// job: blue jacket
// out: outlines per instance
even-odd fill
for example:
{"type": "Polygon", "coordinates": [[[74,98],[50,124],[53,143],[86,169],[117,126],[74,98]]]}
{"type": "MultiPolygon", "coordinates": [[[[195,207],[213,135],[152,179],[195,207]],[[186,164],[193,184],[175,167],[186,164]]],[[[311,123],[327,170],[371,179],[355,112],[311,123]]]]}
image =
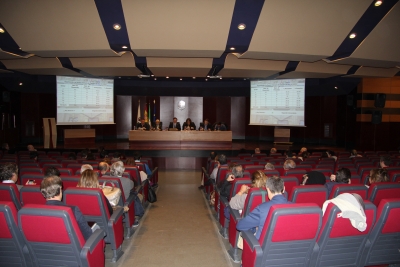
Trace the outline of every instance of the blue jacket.
{"type": "Polygon", "coordinates": [[[255,238],[259,239],[266,219],[270,210],[271,206],[278,204],[287,204],[293,202],[288,201],[284,195],[275,195],[270,201],[263,203],[258,206],[250,213],[248,215],[238,222],[237,226],[237,230],[242,231],[251,230],[258,226],[258,229],[255,238]]]}

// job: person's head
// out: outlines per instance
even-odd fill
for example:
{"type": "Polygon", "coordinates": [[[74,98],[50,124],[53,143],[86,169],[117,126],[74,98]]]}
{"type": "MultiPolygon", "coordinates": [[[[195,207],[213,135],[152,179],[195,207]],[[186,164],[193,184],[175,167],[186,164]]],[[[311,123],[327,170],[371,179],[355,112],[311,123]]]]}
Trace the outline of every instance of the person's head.
{"type": "Polygon", "coordinates": [[[145,119],[143,118],[141,118],[141,124],[144,125],[145,123],[145,119]]]}
{"type": "Polygon", "coordinates": [[[141,156],[139,152],[137,150],[134,154],[134,159],[136,160],[140,160],[141,158],[141,156]]]}
{"type": "Polygon", "coordinates": [[[155,122],[157,126],[158,125],[160,124],[160,120],[158,119],[157,118],[155,122]]]}
{"type": "Polygon", "coordinates": [[[296,164],[293,160],[289,159],[290,160],[286,160],[283,165],[283,169],[286,170],[292,169],[296,168],[296,164]]]}
{"type": "Polygon", "coordinates": [[[68,158],[70,160],[76,160],[76,154],[74,152],[70,152],[72,153],[69,153],[68,158]]]}
{"type": "Polygon", "coordinates": [[[302,147],[300,150],[300,154],[308,150],[307,149],[306,147],[302,147]]]}
{"type": "Polygon", "coordinates": [[[111,165],[111,160],[107,155],[103,160],[103,162],[108,163],[106,164],[111,165]]]}
{"type": "Polygon", "coordinates": [[[38,155],[37,151],[31,151],[29,155],[30,156],[30,160],[31,159],[37,160],[38,159],[38,155]]]}
{"type": "Polygon", "coordinates": [[[88,152],[85,150],[84,149],[81,153],[81,158],[86,159],[87,157],[88,152]]]}
{"type": "Polygon", "coordinates": [[[112,164],[110,170],[111,175],[114,176],[121,177],[123,174],[125,170],[125,169],[124,165],[122,161],[117,161],[112,164]]]}
{"type": "Polygon", "coordinates": [[[104,162],[100,162],[98,166],[98,171],[99,169],[100,173],[104,175],[105,173],[109,171],[109,166],[106,162],[102,161],[104,162]]]}
{"type": "Polygon", "coordinates": [[[329,158],[333,156],[335,156],[335,155],[334,151],[329,150],[327,151],[326,152],[326,153],[328,157],[329,158]]]}
{"type": "Polygon", "coordinates": [[[252,174],[252,175],[251,179],[252,183],[251,187],[259,188],[267,186],[266,185],[267,176],[261,171],[259,169],[252,174]]]}
{"type": "Polygon", "coordinates": [[[45,171],[44,173],[44,177],[55,176],[61,176],[60,174],[60,170],[59,172],[58,168],[54,167],[48,167],[45,171]]]}
{"type": "Polygon", "coordinates": [[[271,163],[266,163],[265,166],[265,170],[274,170],[275,168],[273,164],[271,163]]]}
{"type": "Polygon", "coordinates": [[[48,176],[50,177],[45,177],[42,181],[40,185],[40,190],[42,194],[46,200],[56,199],[60,201],[61,201],[62,197],[62,182],[60,177],[58,176],[48,176]]]}
{"type": "Polygon", "coordinates": [[[173,123],[177,123],[177,118],[175,116],[173,119],[173,123]]]}
{"type": "Polygon", "coordinates": [[[275,148],[271,148],[270,153],[277,153],[277,149],[275,148]]]}
{"type": "Polygon", "coordinates": [[[186,119],[186,124],[189,125],[192,123],[191,119],[189,118],[186,119]]]}
{"type": "Polygon", "coordinates": [[[214,160],[217,154],[217,152],[216,154],[213,150],[210,154],[210,159],[213,160],[214,160]]]}
{"type": "Polygon", "coordinates": [[[309,152],[305,151],[303,152],[302,152],[301,156],[304,160],[305,159],[309,157],[309,152]]]}
{"type": "Polygon", "coordinates": [[[242,165],[234,165],[232,169],[232,173],[235,178],[243,178],[243,176],[244,174],[242,165]]]}
{"type": "Polygon", "coordinates": [[[220,154],[222,155],[219,155],[218,160],[221,165],[225,165],[227,162],[226,156],[224,154],[220,154]]]}
{"type": "Polygon", "coordinates": [[[2,149],[5,150],[9,150],[9,146],[8,143],[3,143],[2,145],[2,149]]]}
{"type": "Polygon", "coordinates": [[[369,180],[370,184],[376,183],[387,182],[389,181],[389,179],[388,175],[387,170],[383,169],[384,168],[380,168],[378,169],[374,169],[370,171],[370,176],[369,180]]]}
{"type": "Polygon", "coordinates": [[[209,124],[209,120],[206,118],[204,121],[204,125],[208,125],[209,124]]]}
{"type": "Polygon", "coordinates": [[[255,148],[255,154],[260,154],[260,148],[255,148]]]}
{"type": "Polygon", "coordinates": [[[356,149],[352,149],[351,152],[352,157],[353,156],[357,156],[358,154],[357,150],[356,149]]]}
{"type": "Polygon", "coordinates": [[[18,178],[18,168],[16,164],[14,163],[6,163],[2,165],[0,165],[0,180],[4,181],[7,180],[11,180],[15,182],[13,183],[17,182],[18,178]]]}
{"type": "Polygon", "coordinates": [[[270,176],[266,181],[266,186],[268,194],[269,199],[272,199],[272,197],[278,194],[282,194],[284,191],[284,183],[283,179],[277,176],[270,176]]]}
{"type": "Polygon", "coordinates": [[[391,165],[392,161],[393,160],[389,157],[391,156],[386,155],[385,156],[381,156],[380,159],[380,164],[381,168],[389,167],[391,165]]]}
{"type": "Polygon", "coordinates": [[[339,183],[350,184],[351,182],[350,177],[351,179],[351,173],[349,169],[347,168],[341,168],[337,171],[336,176],[336,182],[339,183]]]}
{"type": "Polygon", "coordinates": [[[125,165],[130,166],[136,166],[135,159],[132,157],[128,157],[125,163],[125,165]]]}
{"type": "Polygon", "coordinates": [[[28,145],[27,148],[28,151],[35,151],[35,149],[33,145],[28,145]]]}
{"type": "Polygon", "coordinates": [[[82,173],[86,170],[88,169],[93,170],[93,167],[89,164],[85,164],[81,166],[81,170],[80,173],[82,173]]]}
{"type": "Polygon", "coordinates": [[[81,173],[81,176],[79,181],[77,185],[77,187],[90,188],[99,188],[98,176],[97,173],[92,170],[88,169],[81,173]]]}
{"type": "Polygon", "coordinates": [[[286,157],[291,158],[294,156],[292,151],[288,149],[288,150],[285,151],[285,153],[286,157]]]}
{"type": "MultiPolygon", "coordinates": [[[[316,171],[310,171],[303,176],[304,179],[306,179],[305,184],[306,185],[323,185],[326,183],[326,179],[324,174],[320,172],[316,171]]],[[[304,181],[303,179],[303,183],[304,185],[304,181]]]]}

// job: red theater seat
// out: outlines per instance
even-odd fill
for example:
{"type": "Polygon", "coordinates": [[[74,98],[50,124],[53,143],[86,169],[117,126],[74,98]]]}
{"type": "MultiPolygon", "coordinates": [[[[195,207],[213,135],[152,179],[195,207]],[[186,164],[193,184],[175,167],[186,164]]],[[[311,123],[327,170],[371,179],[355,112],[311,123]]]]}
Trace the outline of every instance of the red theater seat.
{"type": "Polygon", "coordinates": [[[291,194],[289,198],[289,200],[295,203],[313,203],[317,204],[321,209],[323,204],[327,199],[328,195],[326,187],[323,185],[306,185],[304,186],[300,185],[292,188],[291,194]]]}
{"type": "Polygon", "coordinates": [[[46,200],[43,196],[40,190],[40,185],[28,185],[30,186],[25,186],[20,189],[20,200],[23,207],[27,204],[39,204],[44,205],[46,204],[46,200]]]}
{"type": "Polygon", "coordinates": [[[17,210],[21,209],[20,195],[18,189],[16,185],[12,183],[0,183],[0,201],[6,201],[14,203],[15,207],[17,210]]]}
{"type": "Polygon", "coordinates": [[[355,193],[360,195],[364,200],[368,199],[368,188],[364,185],[359,184],[359,185],[346,184],[342,184],[338,183],[339,184],[334,185],[330,194],[328,197],[328,199],[332,199],[339,195],[339,194],[346,193],[355,193]]]}
{"type": "Polygon", "coordinates": [[[368,199],[372,202],[377,206],[379,206],[380,201],[383,199],[399,198],[400,196],[400,183],[396,183],[391,182],[387,183],[376,183],[371,185],[368,190],[368,199]]]}

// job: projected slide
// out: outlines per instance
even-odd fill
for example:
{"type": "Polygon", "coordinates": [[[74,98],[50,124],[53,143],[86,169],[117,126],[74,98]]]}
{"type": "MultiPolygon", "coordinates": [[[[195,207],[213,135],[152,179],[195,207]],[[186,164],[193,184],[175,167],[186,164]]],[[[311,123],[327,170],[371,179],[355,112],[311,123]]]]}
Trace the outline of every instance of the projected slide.
{"type": "Polygon", "coordinates": [[[100,124],[110,124],[114,123],[113,104],[113,80],[109,79],[101,79],[57,76],[57,125],[100,124]]]}
{"type": "Polygon", "coordinates": [[[251,81],[251,100],[250,121],[250,125],[296,126],[305,126],[304,117],[305,84],[305,79],[287,79],[285,80],[257,80],[251,81]]]}

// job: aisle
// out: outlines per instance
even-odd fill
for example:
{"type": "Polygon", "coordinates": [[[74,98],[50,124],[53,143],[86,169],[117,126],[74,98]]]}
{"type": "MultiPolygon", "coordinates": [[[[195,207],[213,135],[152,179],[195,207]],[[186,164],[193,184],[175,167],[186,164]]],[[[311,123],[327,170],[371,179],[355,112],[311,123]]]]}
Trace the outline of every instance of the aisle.
{"type": "Polygon", "coordinates": [[[219,236],[212,216],[201,193],[197,188],[201,172],[191,171],[168,171],[159,173],[159,188],[157,193],[158,201],[150,206],[131,242],[124,242],[124,249],[125,253],[116,265],[107,262],[107,266],[178,266],[233,266],[226,254],[222,240],[219,236]]]}

